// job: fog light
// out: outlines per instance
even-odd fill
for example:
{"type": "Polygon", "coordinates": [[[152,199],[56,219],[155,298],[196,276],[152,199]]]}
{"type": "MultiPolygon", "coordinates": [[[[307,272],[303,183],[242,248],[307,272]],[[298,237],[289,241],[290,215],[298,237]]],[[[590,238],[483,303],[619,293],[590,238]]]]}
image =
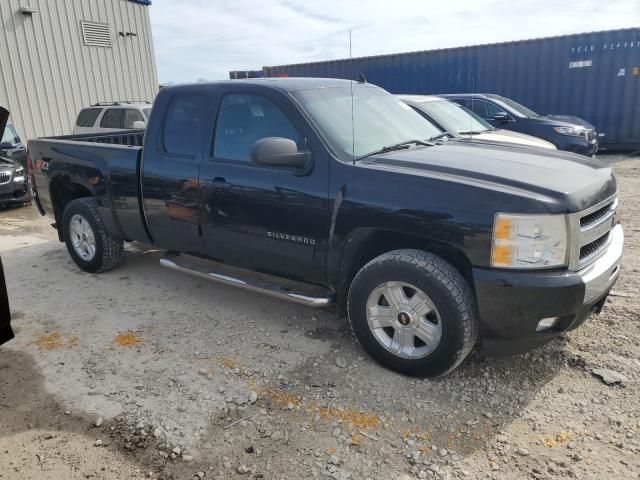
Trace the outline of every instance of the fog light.
{"type": "Polygon", "coordinates": [[[546,318],[539,321],[535,332],[539,332],[547,330],[553,327],[558,323],[559,317],[549,317],[551,318],[546,318]]]}

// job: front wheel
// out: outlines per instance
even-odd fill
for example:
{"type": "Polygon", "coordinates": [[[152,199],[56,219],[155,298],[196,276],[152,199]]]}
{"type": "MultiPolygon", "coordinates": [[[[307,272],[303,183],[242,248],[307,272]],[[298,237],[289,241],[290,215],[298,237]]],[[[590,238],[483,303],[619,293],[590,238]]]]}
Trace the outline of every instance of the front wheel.
{"type": "Polygon", "coordinates": [[[68,250],[73,260],[82,270],[92,273],[99,273],[115,268],[123,252],[123,243],[122,239],[108,232],[105,227],[99,215],[93,198],[80,198],[72,201],[67,205],[63,213],[62,224],[64,239],[68,250]]]}
{"type": "Polygon", "coordinates": [[[357,273],[349,290],[347,305],[350,323],[355,334],[365,350],[382,365],[404,374],[418,376],[435,376],[444,374],[456,368],[472,350],[478,335],[478,323],[476,303],[472,291],[464,277],[450,264],[439,257],[424,251],[407,249],[388,252],[372,260],[357,273]]]}

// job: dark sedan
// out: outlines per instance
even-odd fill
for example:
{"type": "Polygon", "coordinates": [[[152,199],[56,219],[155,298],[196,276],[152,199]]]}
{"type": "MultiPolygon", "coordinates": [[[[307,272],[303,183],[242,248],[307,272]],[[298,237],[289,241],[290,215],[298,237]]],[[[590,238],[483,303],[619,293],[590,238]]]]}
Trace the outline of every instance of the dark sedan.
{"type": "Polygon", "coordinates": [[[16,143],[21,145],[20,140],[13,129],[7,122],[9,113],[6,109],[0,107],[0,131],[3,131],[2,143],[0,143],[0,206],[25,204],[31,202],[31,190],[27,173],[26,156],[24,146],[16,147],[16,143]]]}
{"type": "Polygon", "coordinates": [[[505,129],[523,133],[544,139],[554,144],[558,149],[590,156],[594,155],[598,150],[597,132],[594,126],[582,119],[574,116],[556,115],[542,115],[510,99],[494,94],[446,94],[441,96],[449,99],[471,110],[497,128],[505,129]]]}

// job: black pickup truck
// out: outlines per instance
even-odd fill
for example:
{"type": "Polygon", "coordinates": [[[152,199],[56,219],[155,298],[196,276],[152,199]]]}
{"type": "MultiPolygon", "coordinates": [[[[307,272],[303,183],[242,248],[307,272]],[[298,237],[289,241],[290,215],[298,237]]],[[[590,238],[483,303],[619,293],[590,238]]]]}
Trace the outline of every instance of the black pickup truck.
{"type": "Polygon", "coordinates": [[[440,375],[459,366],[480,338],[488,352],[507,353],[527,350],[581,324],[592,312],[599,312],[618,276],[623,246],[623,232],[616,219],[617,191],[612,169],[598,161],[558,151],[440,141],[440,132],[395,97],[375,86],[343,80],[290,78],[231,81],[168,87],[159,92],[146,131],[50,138],[29,141],[39,210],[54,217],[58,234],[80,269],[98,273],[115,267],[123,252],[123,241],[138,241],[168,250],[160,261],[164,266],[312,306],[337,305],[338,312],[346,312],[354,332],[365,349],[381,364],[410,375],[440,375]]]}

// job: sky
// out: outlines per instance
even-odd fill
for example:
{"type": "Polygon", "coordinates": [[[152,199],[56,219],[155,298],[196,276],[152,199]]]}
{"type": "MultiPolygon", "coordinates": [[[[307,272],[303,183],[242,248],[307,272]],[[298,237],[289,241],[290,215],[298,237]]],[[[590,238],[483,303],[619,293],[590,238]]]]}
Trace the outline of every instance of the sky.
{"type": "Polygon", "coordinates": [[[159,79],[161,83],[226,79],[230,70],[260,69],[264,66],[346,58],[350,55],[348,30],[352,30],[352,55],[361,56],[450,47],[640,26],[640,0],[457,0],[453,1],[415,0],[362,1],[341,0],[153,0],[150,11],[159,79]]]}

